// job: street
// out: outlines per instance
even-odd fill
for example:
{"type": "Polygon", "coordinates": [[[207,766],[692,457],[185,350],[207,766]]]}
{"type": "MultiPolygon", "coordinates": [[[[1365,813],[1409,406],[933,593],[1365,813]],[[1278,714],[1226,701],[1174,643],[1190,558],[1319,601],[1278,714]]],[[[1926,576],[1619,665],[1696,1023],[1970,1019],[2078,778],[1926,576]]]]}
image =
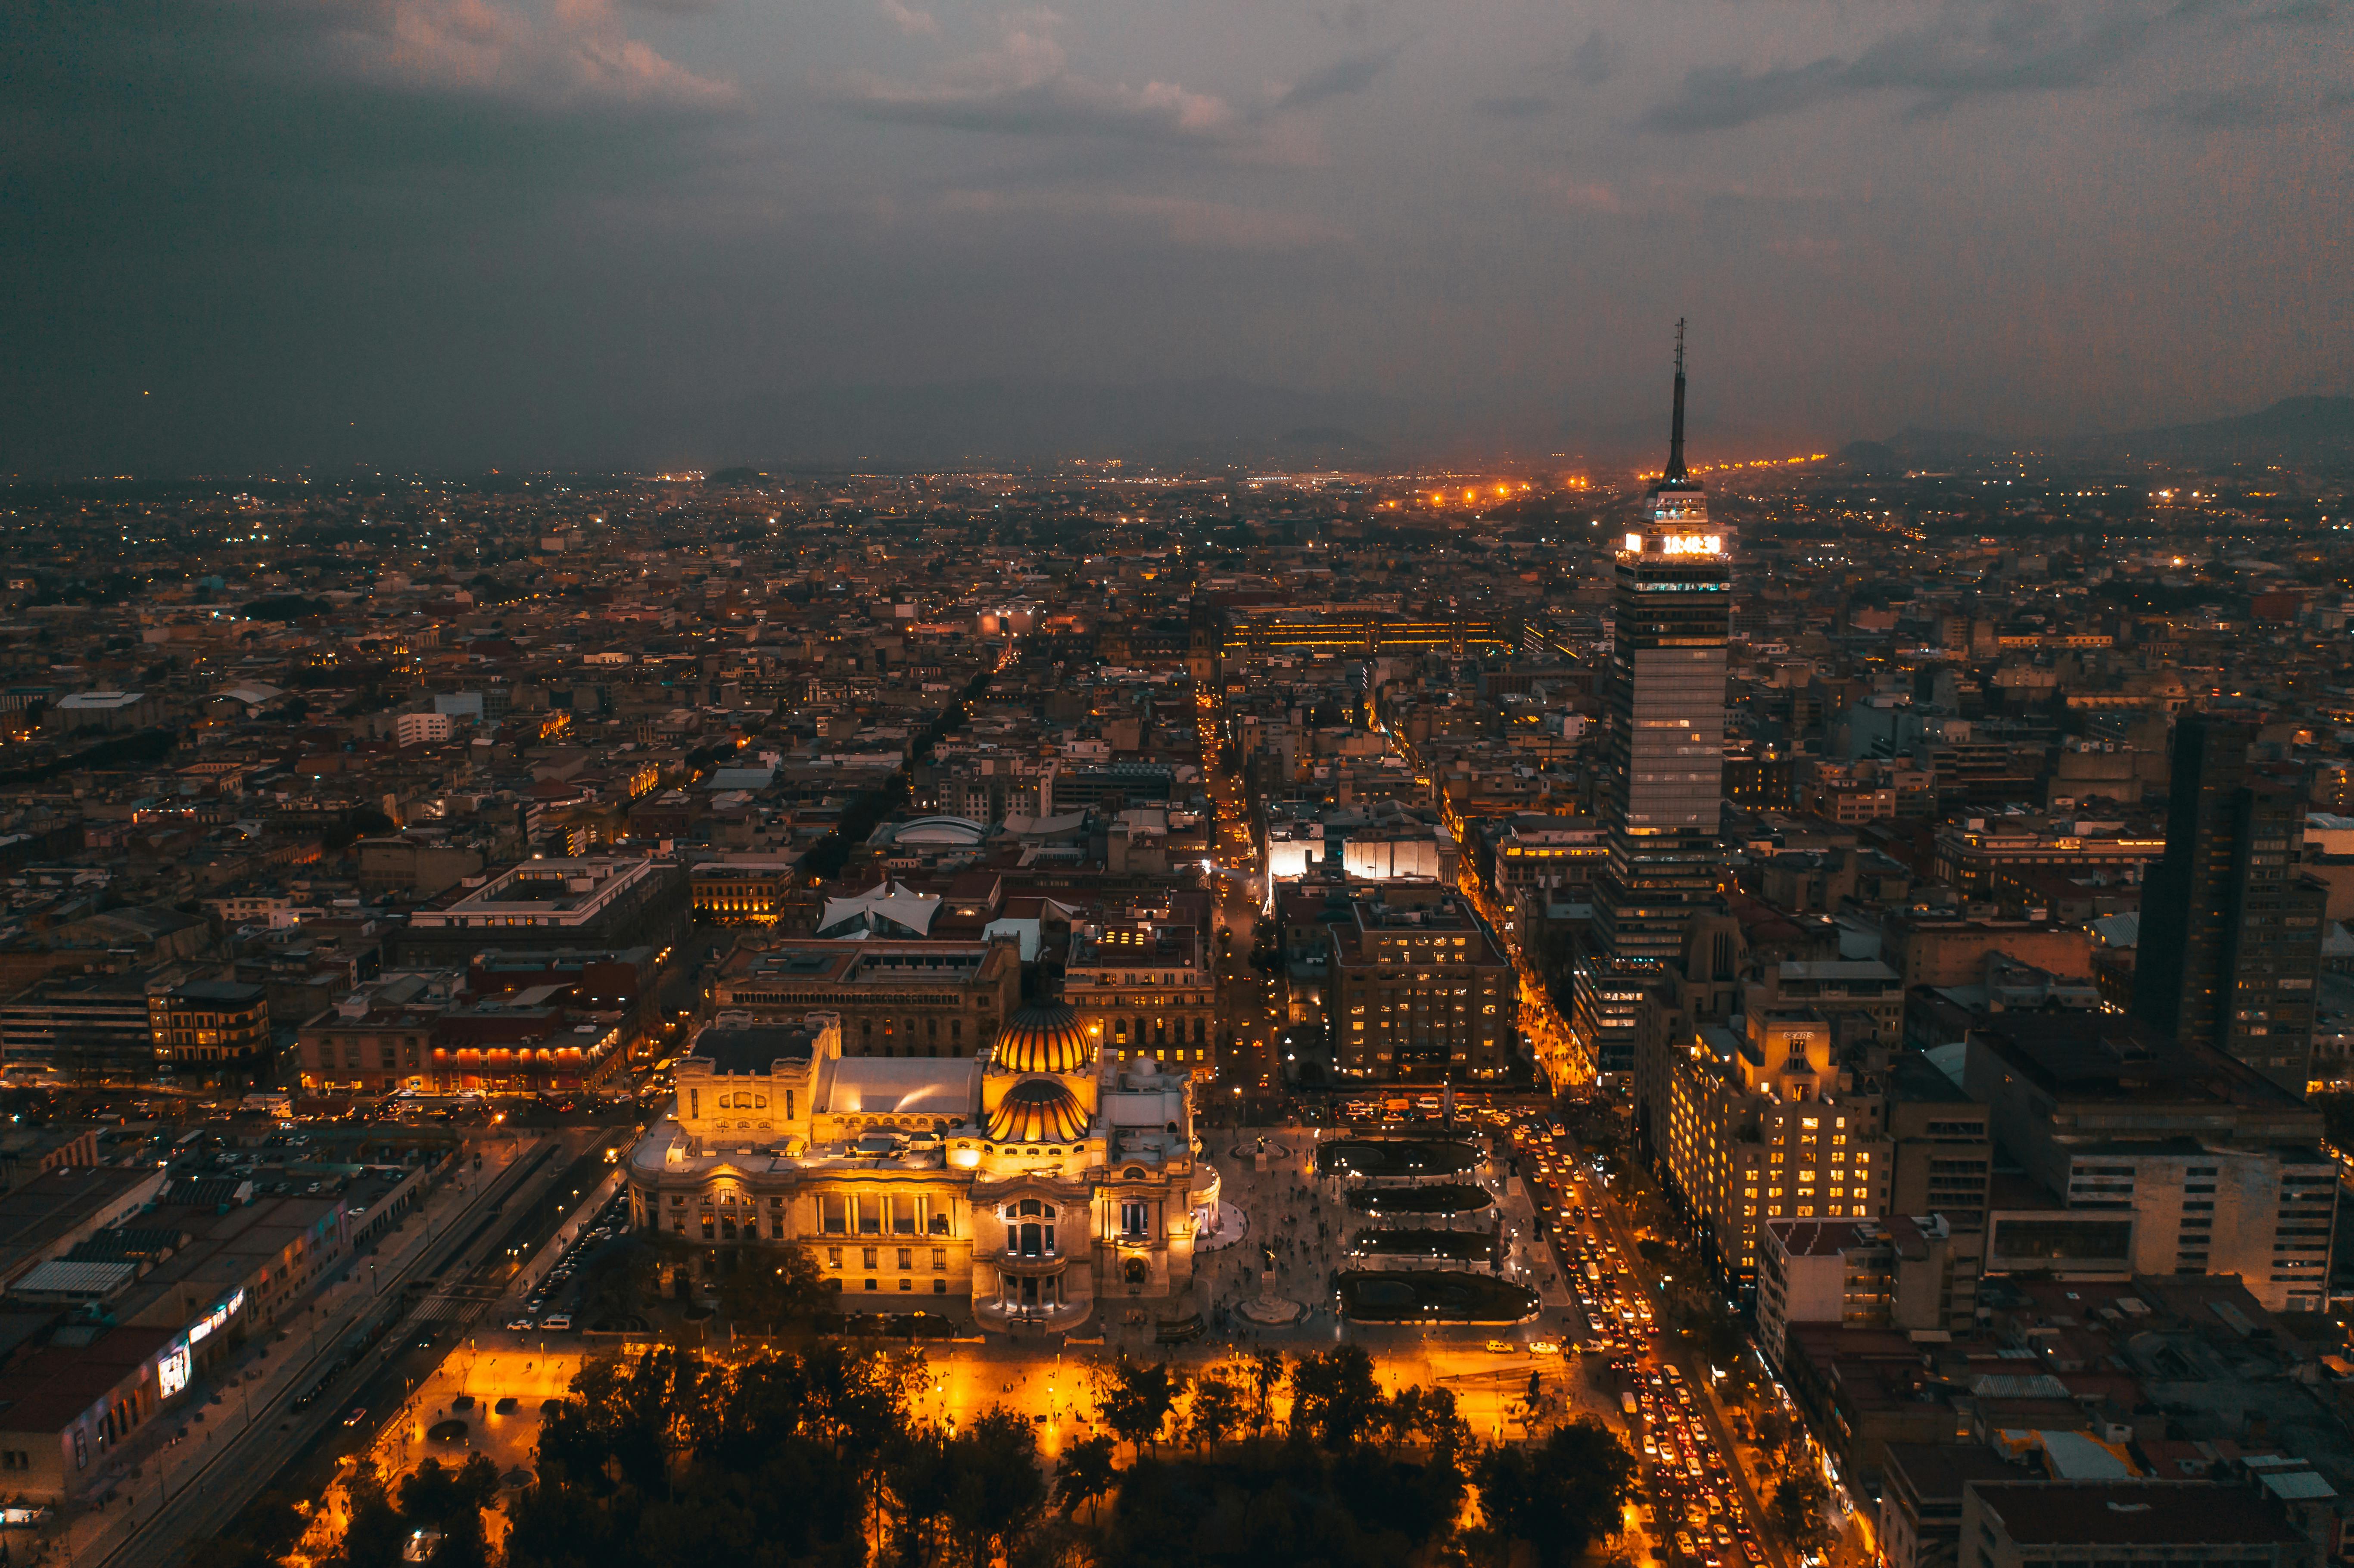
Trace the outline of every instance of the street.
{"type": "MultiPolygon", "coordinates": [[[[307,1308],[227,1365],[182,1413],[158,1422],[111,1456],[119,1473],[109,1501],[64,1512],[43,1542],[52,1556],[126,1568],[161,1568],[185,1559],[191,1542],[218,1531],[284,1469],[302,1467],[342,1441],[347,1412],[382,1400],[381,1381],[398,1358],[438,1359],[446,1351],[417,1351],[411,1324],[399,1322],[377,1340],[352,1372],[331,1373],[354,1332],[399,1312],[403,1287],[414,1281],[462,1281],[501,1252],[508,1227],[496,1223],[504,1210],[527,1211],[566,1176],[567,1155],[593,1131],[500,1138],[466,1146],[452,1176],[367,1257],[355,1257],[307,1308]],[[305,1407],[294,1408],[299,1393],[326,1385],[305,1407]]],[[[443,1312],[430,1296],[418,1304],[417,1319],[443,1312]]]]}

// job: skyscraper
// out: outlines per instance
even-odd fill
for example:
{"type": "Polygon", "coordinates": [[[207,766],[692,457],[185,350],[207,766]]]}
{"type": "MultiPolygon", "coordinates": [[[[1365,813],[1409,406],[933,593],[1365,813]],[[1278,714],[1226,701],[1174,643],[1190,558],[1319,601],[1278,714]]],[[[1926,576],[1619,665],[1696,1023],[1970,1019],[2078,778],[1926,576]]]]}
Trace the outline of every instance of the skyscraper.
{"type": "Polygon", "coordinates": [[[1720,812],[1732,572],[1724,535],[1710,527],[1704,487],[1689,474],[1684,457],[1685,374],[1680,323],[1670,458],[1661,478],[1646,497],[1644,527],[1623,535],[1615,567],[1615,629],[1605,683],[1605,768],[1601,804],[1609,856],[1597,884],[1592,939],[1575,974],[1575,1026],[1604,1074],[1632,1067],[1636,1015],[1648,978],[1680,954],[1683,931],[1694,913],[1714,902],[1721,855],[1720,812]]]}
{"type": "Polygon", "coordinates": [[[2244,726],[2194,714],[2179,721],[2174,736],[2166,852],[2145,883],[2132,1007],[2138,1017],[2178,1038],[2219,1048],[2301,1097],[2306,1086],[2327,891],[2303,879],[2296,867],[2302,834],[2302,811],[2290,791],[2249,778],[2250,733],[2244,726]]]}

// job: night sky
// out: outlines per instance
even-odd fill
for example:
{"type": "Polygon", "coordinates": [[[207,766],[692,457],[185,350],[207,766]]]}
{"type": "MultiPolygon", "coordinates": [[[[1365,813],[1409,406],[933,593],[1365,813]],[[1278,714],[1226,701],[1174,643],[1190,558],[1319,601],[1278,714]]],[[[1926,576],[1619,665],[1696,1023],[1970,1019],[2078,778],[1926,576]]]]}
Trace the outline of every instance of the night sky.
{"type": "Polygon", "coordinates": [[[1066,0],[1057,7],[879,0],[11,0],[0,18],[0,473],[705,464],[948,448],[1081,455],[1088,443],[1318,423],[1375,438],[1392,452],[1615,450],[1662,427],[1673,321],[1691,318],[1695,456],[1759,456],[1929,425],[2036,438],[2239,414],[2295,393],[2354,391],[2354,8],[2327,0],[1529,3],[1525,0],[1066,0]]]}

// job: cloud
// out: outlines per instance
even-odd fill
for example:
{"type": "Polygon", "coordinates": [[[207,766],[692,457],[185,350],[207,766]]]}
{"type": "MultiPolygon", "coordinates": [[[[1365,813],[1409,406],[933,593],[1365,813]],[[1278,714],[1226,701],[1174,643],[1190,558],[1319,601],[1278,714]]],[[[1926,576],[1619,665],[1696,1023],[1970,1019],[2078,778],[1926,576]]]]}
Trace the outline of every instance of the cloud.
{"type": "Polygon", "coordinates": [[[539,4],[495,4],[491,0],[328,0],[323,5],[270,7],[264,15],[284,22],[278,38],[313,63],[334,74],[414,91],[491,97],[546,104],[599,101],[648,106],[717,106],[736,100],[734,85],[683,67],[627,33],[610,0],[546,0],[539,4]]]}
{"type": "Polygon", "coordinates": [[[1369,32],[1374,20],[1377,7],[1364,0],[1344,0],[1343,4],[1332,9],[1314,8],[1309,13],[1320,25],[1354,36],[1362,37],[1369,32]]]}
{"type": "Polygon", "coordinates": [[[1329,99],[1358,93],[1365,90],[1395,60],[1405,46],[1401,44],[1385,49],[1347,56],[1296,81],[1276,97],[1272,107],[1278,111],[1308,107],[1329,99]]]}
{"type": "Polygon", "coordinates": [[[873,121],[1018,135],[1060,135],[1140,141],[1213,141],[1230,135],[1242,118],[1221,98],[1156,79],[1139,86],[1092,80],[1069,70],[1066,50],[1052,34],[1058,17],[1037,11],[1010,19],[999,42],[914,82],[861,73],[847,79],[846,111],[873,121]]]}
{"type": "Polygon", "coordinates": [[[2230,131],[2264,128],[2303,121],[2322,114],[2342,111],[2354,103],[2354,89],[2340,88],[2318,94],[2300,93],[2276,81],[2261,81],[2210,90],[2190,90],[2180,92],[2149,110],[2151,119],[2190,131],[2230,131]]]}
{"type": "Polygon", "coordinates": [[[878,0],[880,8],[887,19],[905,36],[938,37],[940,30],[937,17],[930,13],[917,10],[899,0],[878,0]]]}
{"type": "Polygon", "coordinates": [[[1022,191],[968,189],[949,192],[937,205],[943,213],[970,217],[1046,217],[1139,222],[1156,228],[1171,244],[1196,249],[1233,250],[1286,250],[1350,243],[1352,237],[1347,230],[1300,212],[1259,209],[1220,201],[1129,193],[1067,190],[1022,191]]]}
{"type": "Polygon", "coordinates": [[[1798,112],[1834,100],[1882,91],[1909,96],[1914,114],[1938,112],[1971,98],[2084,88],[2141,48],[2159,27],[2192,18],[2199,8],[2190,3],[2164,12],[2147,5],[2115,4],[2095,8],[2067,7],[2040,0],[2007,0],[1992,7],[1950,5],[1930,25],[1889,34],[1850,59],[1825,56],[1802,64],[1752,71],[1737,66],[1702,66],[1688,72],[1677,94],[1654,107],[1645,120],[1649,128],[1669,132],[1703,132],[1735,128],[1767,118],[1798,112]]]}
{"type": "Polygon", "coordinates": [[[2270,84],[2247,83],[2227,88],[2189,90],[2177,94],[2151,111],[2152,118],[2190,130],[2244,129],[2276,123],[2285,117],[2285,106],[2270,84]]]}
{"type": "Polygon", "coordinates": [[[1787,236],[1768,239],[1764,246],[1768,252],[1792,260],[1827,263],[1841,256],[1844,249],[1842,242],[1835,238],[1820,236],[1787,236]]]}
{"type": "Polygon", "coordinates": [[[1568,74],[1574,82],[1584,87],[1599,87],[1616,75],[1623,63],[1624,48],[1596,26],[1571,52],[1568,61],[1568,74]]]}
{"type": "Polygon", "coordinates": [[[1569,210],[1587,213],[1617,214],[1625,210],[1626,203],[1617,191],[1606,183],[1555,179],[1547,184],[1547,192],[1555,202],[1569,210]]]}

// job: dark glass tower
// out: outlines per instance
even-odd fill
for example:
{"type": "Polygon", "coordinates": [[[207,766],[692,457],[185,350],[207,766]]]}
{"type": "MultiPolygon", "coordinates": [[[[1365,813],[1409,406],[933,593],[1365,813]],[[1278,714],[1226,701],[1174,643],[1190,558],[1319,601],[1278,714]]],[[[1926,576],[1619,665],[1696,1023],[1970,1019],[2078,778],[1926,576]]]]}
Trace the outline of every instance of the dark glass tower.
{"type": "Polygon", "coordinates": [[[1647,498],[1642,529],[1624,535],[1615,566],[1615,630],[1605,682],[1605,770],[1600,803],[1609,857],[1597,884],[1592,939],[1575,977],[1575,1024],[1601,1073],[1622,1073],[1632,1068],[1637,1010],[1651,976],[1681,955],[1684,929],[1695,913],[1714,904],[1722,856],[1720,813],[1732,571],[1724,535],[1709,524],[1704,487],[1690,476],[1683,457],[1684,370],[1680,323],[1670,460],[1647,498]]]}
{"type": "Polygon", "coordinates": [[[2297,873],[2303,811],[2291,792],[2249,779],[2250,731],[2243,725],[2191,715],[2177,726],[2173,747],[2166,852],[2145,883],[2132,1005],[2137,1015],[2178,1038],[2219,1048],[2297,1096],[2306,1093],[2327,893],[2297,873]]]}

